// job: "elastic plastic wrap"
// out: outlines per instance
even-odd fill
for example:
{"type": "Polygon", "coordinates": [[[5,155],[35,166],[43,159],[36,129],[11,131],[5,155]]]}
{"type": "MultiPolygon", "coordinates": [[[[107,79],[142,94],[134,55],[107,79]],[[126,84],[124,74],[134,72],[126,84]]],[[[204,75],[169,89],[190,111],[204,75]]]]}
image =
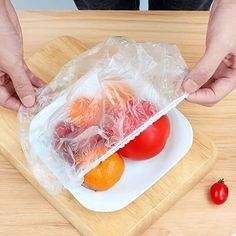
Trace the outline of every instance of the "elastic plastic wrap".
{"type": "Polygon", "coordinates": [[[35,106],[29,109],[21,108],[18,115],[20,139],[24,152],[37,179],[50,193],[57,193],[62,187],[69,188],[82,183],[84,174],[93,168],[131,140],[148,126],[183,100],[186,96],[181,86],[187,71],[187,67],[176,46],[171,44],[150,42],[137,42],[118,37],[113,37],[76,57],[65,65],[54,79],[44,88],[37,91],[37,101],[35,106]]]}

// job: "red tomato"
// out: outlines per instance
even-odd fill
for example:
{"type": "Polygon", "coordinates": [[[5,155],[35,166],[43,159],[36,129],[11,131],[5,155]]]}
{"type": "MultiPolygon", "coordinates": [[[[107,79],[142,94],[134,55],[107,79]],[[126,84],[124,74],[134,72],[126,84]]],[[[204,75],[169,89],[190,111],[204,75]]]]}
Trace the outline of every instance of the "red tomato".
{"type": "Polygon", "coordinates": [[[168,117],[164,115],[145,130],[133,140],[131,141],[126,145],[118,151],[119,154],[130,159],[135,160],[143,160],[151,158],[160,153],[164,147],[167,141],[170,131],[170,125],[168,117]]]}
{"type": "Polygon", "coordinates": [[[227,200],[229,191],[227,186],[225,185],[224,180],[225,179],[222,179],[220,180],[216,183],[211,186],[210,191],[210,195],[213,202],[218,205],[222,204],[227,200]]]}

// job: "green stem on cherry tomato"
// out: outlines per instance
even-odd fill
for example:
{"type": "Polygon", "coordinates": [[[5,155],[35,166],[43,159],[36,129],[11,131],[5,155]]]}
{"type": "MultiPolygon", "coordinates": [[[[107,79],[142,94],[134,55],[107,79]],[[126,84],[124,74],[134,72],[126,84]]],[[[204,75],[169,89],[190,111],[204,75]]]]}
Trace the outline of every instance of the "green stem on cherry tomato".
{"type": "Polygon", "coordinates": [[[224,183],[224,178],[223,178],[219,180],[218,183],[224,183]]]}

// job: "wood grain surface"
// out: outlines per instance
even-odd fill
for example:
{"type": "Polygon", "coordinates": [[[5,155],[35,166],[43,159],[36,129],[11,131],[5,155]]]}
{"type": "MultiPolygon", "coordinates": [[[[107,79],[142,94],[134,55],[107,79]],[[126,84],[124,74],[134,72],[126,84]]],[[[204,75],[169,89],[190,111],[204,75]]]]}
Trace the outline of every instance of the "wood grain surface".
{"type": "MultiPolygon", "coordinates": [[[[20,147],[16,131],[16,121],[15,116],[2,109],[0,113],[0,127],[2,131],[0,134],[0,152],[11,164],[17,168],[20,172],[41,194],[67,219],[84,235],[95,235],[100,236],[107,235],[111,236],[136,235],[142,233],[153,223],[154,219],[159,217],[167,210],[183,195],[199,181],[209,170],[216,161],[216,150],[213,142],[202,133],[194,132],[194,139],[193,144],[190,150],[182,160],[159,181],[154,186],[126,208],[114,213],[97,213],[87,210],[78,203],[69,192],[65,191],[57,196],[51,196],[38,185],[31,173],[20,147]]],[[[50,42],[27,60],[28,65],[35,75],[48,81],[55,77],[59,70],[65,63],[85,50],[81,43],[70,37],[60,37],[50,42]]]]}
{"type": "MultiPolygon", "coordinates": [[[[205,132],[214,139],[219,151],[218,160],[213,170],[191,191],[149,228],[144,235],[228,235],[236,233],[236,160],[236,110],[235,106],[236,100],[236,93],[234,92],[216,106],[210,109],[195,105],[184,103],[179,107],[188,117],[193,125],[197,125],[201,131],[205,132]],[[230,188],[230,198],[224,205],[217,207],[209,203],[207,192],[210,184],[224,176],[230,188]]],[[[168,12],[150,12],[146,13],[132,12],[114,12],[108,13],[101,12],[57,13],[53,12],[35,13],[24,12],[19,14],[24,36],[26,57],[31,55],[45,43],[49,40],[62,35],[71,35],[76,37],[89,47],[111,35],[123,35],[134,39],[164,41],[176,43],[190,66],[194,65],[203,52],[208,13],[168,12]]],[[[11,165],[1,157],[0,162],[0,235],[79,235],[76,230],[51,207],[17,172],[11,165]]]]}

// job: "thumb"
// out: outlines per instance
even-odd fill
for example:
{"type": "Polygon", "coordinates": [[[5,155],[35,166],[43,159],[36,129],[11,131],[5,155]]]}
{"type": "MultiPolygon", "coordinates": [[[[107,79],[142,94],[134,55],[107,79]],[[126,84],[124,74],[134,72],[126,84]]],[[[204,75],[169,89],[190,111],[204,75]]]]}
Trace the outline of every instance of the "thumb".
{"type": "Polygon", "coordinates": [[[30,79],[27,75],[26,71],[25,71],[23,62],[21,63],[20,63],[13,69],[8,72],[7,72],[11,79],[14,87],[18,96],[20,99],[23,105],[27,107],[31,107],[34,105],[35,101],[35,96],[32,84],[31,85],[30,79]]]}
{"type": "Polygon", "coordinates": [[[212,77],[222,61],[227,54],[221,48],[219,51],[219,45],[217,48],[213,48],[207,49],[204,55],[189,73],[186,77],[184,83],[183,82],[183,87],[186,92],[190,94],[196,91],[202,86],[212,77]]]}

